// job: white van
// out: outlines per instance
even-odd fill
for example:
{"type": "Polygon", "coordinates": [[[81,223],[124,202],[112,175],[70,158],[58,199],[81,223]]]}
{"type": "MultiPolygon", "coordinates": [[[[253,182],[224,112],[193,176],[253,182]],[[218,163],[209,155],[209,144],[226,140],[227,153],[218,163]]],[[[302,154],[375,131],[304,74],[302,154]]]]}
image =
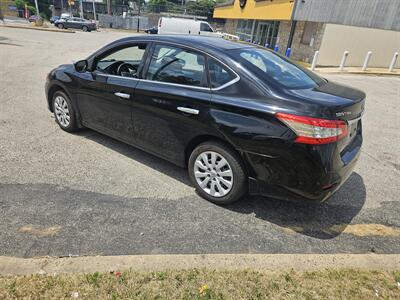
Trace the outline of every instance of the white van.
{"type": "Polygon", "coordinates": [[[190,19],[179,18],[165,17],[161,17],[158,22],[158,34],[179,34],[200,35],[209,36],[222,37],[235,40],[239,38],[236,36],[220,32],[215,32],[208,22],[190,19]]]}
{"type": "Polygon", "coordinates": [[[68,19],[72,17],[70,13],[62,13],[60,17],[62,19],[68,19]]]}

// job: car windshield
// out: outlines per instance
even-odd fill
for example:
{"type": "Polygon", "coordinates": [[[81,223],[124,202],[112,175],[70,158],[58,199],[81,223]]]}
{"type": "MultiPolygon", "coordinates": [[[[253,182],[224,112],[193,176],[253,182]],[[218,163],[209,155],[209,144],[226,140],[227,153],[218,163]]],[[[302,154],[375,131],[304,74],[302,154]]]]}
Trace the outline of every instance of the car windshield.
{"type": "Polygon", "coordinates": [[[229,52],[228,55],[255,74],[259,79],[291,89],[302,89],[313,88],[320,85],[326,81],[326,80],[298,65],[290,61],[284,57],[264,48],[246,48],[242,49],[236,49],[229,52]]]}

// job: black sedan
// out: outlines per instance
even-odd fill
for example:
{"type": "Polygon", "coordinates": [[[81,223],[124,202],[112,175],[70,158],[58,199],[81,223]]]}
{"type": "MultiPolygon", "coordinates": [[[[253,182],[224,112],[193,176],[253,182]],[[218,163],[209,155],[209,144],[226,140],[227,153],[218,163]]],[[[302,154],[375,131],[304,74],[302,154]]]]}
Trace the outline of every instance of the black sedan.
{"type": "Polygon", "coordinates": [[[158,34],[158,27],[156,26],[154,27],[152,27],[145,30],[146,33],[151,34],[158,34]]]}
{"type": "Polygon", "coordinates": [[[89,32],[97,29],[96,27],[96,23],[82,18],[73,17],[71,18],[61,18],[55,21],[54,20],[54,25],[60,29],[81,29],[82,31],[89,32]]]}
{"type": "Polygon", "coordinates": [[[361,117],[364,109],[365,94],[358,90],[328,81],[273,52],[257,46],[210,37],[176,36],[138,36],[121,39],[106,46],[87,58],[72,65],[62,65],[50,72],[47,79],[46,92],[49,107],[61,129],[70,132],[87,127],[118,139],[188,169],[189,175],[198,193],[208,200],[220,204],[226,204],[237,200],[247,193],[265,195],[280,199],[302,201],[309,200],[322,201],[328,198],[350,175],[359,156],[362,139],[361,117]]]}

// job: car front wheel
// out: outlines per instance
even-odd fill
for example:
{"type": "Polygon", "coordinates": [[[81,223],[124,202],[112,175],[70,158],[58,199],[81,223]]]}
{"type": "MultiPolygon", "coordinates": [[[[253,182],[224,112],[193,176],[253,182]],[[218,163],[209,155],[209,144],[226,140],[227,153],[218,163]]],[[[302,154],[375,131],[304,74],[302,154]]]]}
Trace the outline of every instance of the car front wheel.
{"type": "Polygon", "coordinates": [[[64,25],[63,24],[59,24],[57,25],[59,29],[63,29],[64,27],[64,25]]]}
{"type": "Polygon", "coordinates": [[[88,31],[88,27],[87,26],[83,26],[82,29],[85,33],[86,32],[88,31]]]}
{"type": "Polygon", "coordinates": [[[189,170],[189,175],[199,194],[204,198],[214,203],[221,205],[232,203],[238,200],[247,192],[246,177],[239,155],[231,149],[222,143],[214,141],[210,141],[201,144],[194,149],[190,157],[188,166],[189,170]]]}
{"type": "Polygon", "coordinates": [[[58,125],[64,130],[68,132],[75,132],[78,128],[76,121],[75,113],[70,99],[65,93],[61,91],[56,91],[53,96],[53,109],[55,118],[58,125]]]}

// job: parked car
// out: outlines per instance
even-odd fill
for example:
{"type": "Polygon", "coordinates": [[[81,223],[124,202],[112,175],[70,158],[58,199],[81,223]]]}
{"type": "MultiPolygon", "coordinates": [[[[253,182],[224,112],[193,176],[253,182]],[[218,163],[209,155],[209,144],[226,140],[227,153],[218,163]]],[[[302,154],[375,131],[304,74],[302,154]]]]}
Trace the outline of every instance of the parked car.
{"type": "Polygon", "coordinates": [[[154,26],[156,27],[152,27],[145,30],[146,33],[151,34],[157,34],[158,32],[158,27],[154,26]]]}
{"type": "Polygon", "coordinates": [[[41,17],[37,15],[31,15],[28,19],[29,22],[35,22],[40,19],[41,19],[41,17]]]}
{"type": "Polygon", "coordinates": [[[229,39],[238,40],[239,37],[230,34],[219,32],[215,32],[214,30],[208,22],[190,19],[181,18],[165,17],[160,17],[158,23],[158,27],[157,34],[169,34],[200,35],[218,37],[226,37],[229,39]]]}
{"type": "Polygon", "coordinates": [[[61,18],[58,16],[52,16],[50,19],[50,23],[53,24],[55,24],[53,23],[61,18]]]}
{"type": "Polygon", "coordinates": [[[333,194],[349,177],[359,156],[362,142],[362,117],[366,95],[361,91],[329,81],[267,49],[249,44],[208,37],[180,36],[137,36],[122,39],[109,44],[85,59],[72,64],[60,66],[49,73],[46,84],[48,106],[60,128],[69,132],[87,127],[118,139],[188,169],[189,175],[198,193],[206,199],[219,204],[227,204],[237,200],[247,193],[268,196],[281,199],[304,201],[308,200],[323,201],[333,194]]]}
{"type": "Polygon", "coordinates": [[[95,22],[90,21],[85,19],[76,17],[71,17],[73,18],[61,18],[53,23],[55,26],[61,29],[70,29],[68,28],[76,29],[80,29],[84,31],[88,31],[89,32],[97,29],[96,26],[95,22]]]}

